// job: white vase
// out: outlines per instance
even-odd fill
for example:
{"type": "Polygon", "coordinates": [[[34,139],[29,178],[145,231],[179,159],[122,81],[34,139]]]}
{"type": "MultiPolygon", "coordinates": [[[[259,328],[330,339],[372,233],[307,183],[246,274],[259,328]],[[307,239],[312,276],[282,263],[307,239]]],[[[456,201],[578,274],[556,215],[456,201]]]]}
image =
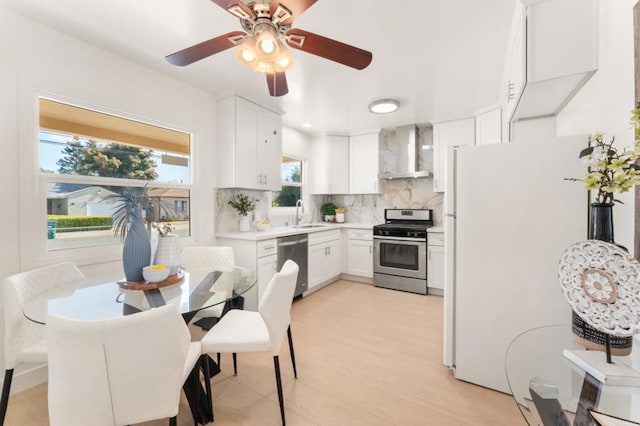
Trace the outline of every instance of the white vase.
{"type": "Polygon", "coordinates": [[[158,241],[153,264],[164,264],[169,266],[170,270],[169,274],[176,274],[181,266],[181,249],[179,237],[180,236],[171,234],[163,237],[158,237],[158,241]]]}
{"type": "Polygon", "coordinates": [[[249,220],[247,216],[241,216],[238,223],[239,225],[239,231],[242,232],[246,232],[250,231],[250,224],[249,220]]]}

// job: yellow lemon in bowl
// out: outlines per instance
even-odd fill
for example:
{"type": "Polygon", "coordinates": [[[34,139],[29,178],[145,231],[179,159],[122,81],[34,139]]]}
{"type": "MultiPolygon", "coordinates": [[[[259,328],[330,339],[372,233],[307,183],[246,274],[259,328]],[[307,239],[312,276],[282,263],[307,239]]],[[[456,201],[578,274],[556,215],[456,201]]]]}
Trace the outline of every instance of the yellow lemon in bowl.
{"type": "Polygon", "coordinates": [[[164,281],[169,275],[170,270],[168,266],[163,264],[156,265],[150,265],[143,268],[142,273],[145,280],[150,283],[154,283],[164,281]]]}

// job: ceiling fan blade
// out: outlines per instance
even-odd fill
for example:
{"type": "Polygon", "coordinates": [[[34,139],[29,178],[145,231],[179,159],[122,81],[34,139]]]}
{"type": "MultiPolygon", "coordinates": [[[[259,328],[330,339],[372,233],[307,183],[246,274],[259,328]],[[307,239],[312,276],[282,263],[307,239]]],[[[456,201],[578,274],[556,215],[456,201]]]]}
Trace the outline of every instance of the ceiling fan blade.
{"type": "Polygon", "coordinates": [[[273,0],[270,5],[270,10],[271,16],[274,16],[279,5],[281,5],[288,10],[291,14],[291,16],[284,19],[281,22],[285,24],[290,24],[311,6],[316,3],[317,0],[282,0],[284,1],[273,0]]]}
{"type": "Polygon", "coordinates": [[[289,46],[342,64],[360,70],[365,68],[372,62],[372,53],[362,49],[322,36],[299,29],[291,29],[287,34],[286,39],[289,46]]]}
{"type": "Polygon", "coordinates": [[[233,15],[242,19],[253,19],[255,15],[250,8],[240,1],[236,0],[211,0],[216,4],[225,10],[233,15]]]}
{"type": "Polygon", "coordinates": [[[225,50],[237,45],[237,41],[242,39],[247,34],[240,31],[234,31],[229,33],[222,35],[187,48],[166,56],[167,61],[174,65],[181,66],[187,65],[225,50]]]}
{"type": "Polygon", "coordinates": [[[276,97],[282,96],[288,94],[288,87],[285,72],[277,72],[275,73],[267,73],[266,76],[267,83],[269,90],[270,95],[276,97]]]}

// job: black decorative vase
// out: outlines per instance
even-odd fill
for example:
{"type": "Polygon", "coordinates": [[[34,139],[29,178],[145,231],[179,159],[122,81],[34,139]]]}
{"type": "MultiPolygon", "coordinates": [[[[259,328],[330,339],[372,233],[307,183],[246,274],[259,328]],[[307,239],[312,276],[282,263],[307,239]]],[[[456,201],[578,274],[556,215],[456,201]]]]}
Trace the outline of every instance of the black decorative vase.
{"type": "Polygon", "coordinates": [[[614,243],[613,210],[613,204],[609,203],[591,203],[591,209],[588,238],[607,242],[614,243]]]}
{"type": "MultiPolygon", "coordinates": [[[[589,224],[589,233],[588,238],[607,242],[615,244],[614,238],[613,215],[613,204],[609,203],[592,203],[589,224]]],[[[605,343],[606,335],[592,327],[583,320],[574,312],[572,314],[572,330],[578,342],[587,349],[605,351],[605,343]]],[[[632,348],[633,336],[623,337],[609,335],[612,355],[621,356],[630,354],[632,348]]],[[[619,246],[620,247],[626,250],[626,248],[619,246]]]]}

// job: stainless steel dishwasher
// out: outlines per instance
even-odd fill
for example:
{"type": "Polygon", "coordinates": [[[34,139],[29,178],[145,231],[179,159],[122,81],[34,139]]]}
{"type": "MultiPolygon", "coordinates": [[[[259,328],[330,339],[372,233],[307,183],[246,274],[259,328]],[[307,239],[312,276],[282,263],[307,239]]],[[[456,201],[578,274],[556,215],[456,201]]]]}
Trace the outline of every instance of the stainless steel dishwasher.
{"type": "Polygon", "coordinates": [[[299,267],[299,271],[297,281],[294,297],[299,296],[308,289],[308,238],[307,234],[299,234],[290,236],[277,238],[278,251],[277,260],[277,269],[279,272],[286,260],[290,259],[297,263],[299,267]]]}

